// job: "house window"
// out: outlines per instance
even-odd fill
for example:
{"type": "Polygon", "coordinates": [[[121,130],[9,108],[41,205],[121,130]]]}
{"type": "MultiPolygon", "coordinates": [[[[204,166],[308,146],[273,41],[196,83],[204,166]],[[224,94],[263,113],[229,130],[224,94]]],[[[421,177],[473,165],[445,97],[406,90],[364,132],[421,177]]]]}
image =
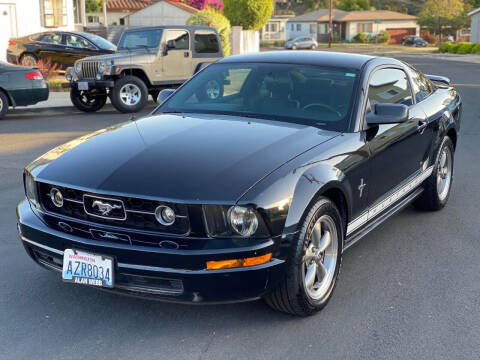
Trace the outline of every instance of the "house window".
{"type": "Polygon", "coordinates": [[[296,31],[302,31],[302,24],[297,24],[296,27],[296,31]]]}
{"type": "Polygon", "coordinates": [[[290,27],[292,32],[293,31],[295,30],[295,25],[292,23],[290,27]]]}
{"type": "Polygon", "coordinates": [[[318,23],[318,33],[321,34],[327,34],[328,32],[328,24],[324,23],[320,23],[319,25],[318,23]]]}
{"type": "Polygon", "coordinates": [[[372,33],[373,31],[373,24],[371,23],[361,23],[357,24],[357,32],[360,33],[362,32],[367,33],[372,33]]]}
{"type": "Polygon", "coordinates": [[[278,25],[277,23],[274,23],[270,24],[270,32],[278,32],[278,25]]]}
{"type": "Polygon", "coordinates": [[[100,17],[95,15],[91,15],[87,16],[87,22],[90,24],[99,24],[100,22],[100,17]]]}
{"type": "Polygon", "coordinates": [[[67,0],[42,0],[41,5],[43,11],[42,16],[43,14],[43,25],[46,27],[54,27],[67,26],[67,0]]]}
{"type": "Polygon", "coordinates": [[[310,24],[310,34],[315,34],[316,32],[316,24],[310,24]]]}

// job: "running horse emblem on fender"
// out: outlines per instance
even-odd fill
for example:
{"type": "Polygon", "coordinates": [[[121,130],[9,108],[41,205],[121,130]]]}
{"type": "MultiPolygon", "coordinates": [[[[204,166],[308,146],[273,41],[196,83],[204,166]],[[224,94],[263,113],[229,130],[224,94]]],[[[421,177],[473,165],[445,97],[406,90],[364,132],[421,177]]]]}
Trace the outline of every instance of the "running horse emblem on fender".
{"type": "Polygon", "coordinates": [[[113,210],[122,209],[122,206],[117,204],[111,204],[103,202],[99,200],[95,200],[92,204],[93,209],[97,208],[100,213],[104,216],[108,216],[113,210]]]}

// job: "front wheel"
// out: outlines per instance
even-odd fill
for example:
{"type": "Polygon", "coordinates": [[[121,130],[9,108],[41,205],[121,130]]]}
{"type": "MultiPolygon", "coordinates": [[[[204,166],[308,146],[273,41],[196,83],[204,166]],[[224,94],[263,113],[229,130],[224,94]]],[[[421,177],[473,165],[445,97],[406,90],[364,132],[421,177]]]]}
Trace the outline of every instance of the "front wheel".
{"type": "Polygon", "coordinates": [[[113,106],[119,111],[123,113],[130,113],[137,112],[143,109],[147,101],[148,95],[148,90],[144,82],[136,76],[128,75],[116,81],[115,85],[110,94],[113,106]]]}
{"type": "Polygon", "coordinates": [[[414,202],[415,207],[424,210],[434,211],[442,209],[446,204],[450,195],[453,180],[454,152],[454,146],[452,141],[449,136],[445,136],[439,148],[436,159],[435,165],[431,174],[424,184],[424,191],[420,197],[414,202]]]}
{"type": "Polygon", "coordinates": [[[276,310],[302,316],[312,315],[325,307],[331,297],[340,269],[343,245],[343,230],[341,218],[338,210],[334,203],[328,199],[321,197],[308,211],[292,250],[293,254],[286,271],[285,277],[270,294],[265,296],[266,303],[276,310]]]}
{"type": "Polygon", "coordinates": [[[72,87],[70,94],[71,101],[76,108],[84,112],[95,112],[101,109],[105,105],[107,98],[106,93],[95,90],[85,91],[80,91],[72,87]]]}

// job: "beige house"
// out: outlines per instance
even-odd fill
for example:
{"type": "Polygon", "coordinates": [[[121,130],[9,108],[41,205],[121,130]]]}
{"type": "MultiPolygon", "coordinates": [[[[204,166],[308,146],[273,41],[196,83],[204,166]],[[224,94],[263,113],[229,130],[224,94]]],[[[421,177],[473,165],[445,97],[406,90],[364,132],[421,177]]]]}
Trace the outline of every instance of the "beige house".
{"type": "MultiPolygon", "coordinates": [[[[335,9],[332,11],[333,29],[333,34],[339,40],[345,40],[350,41],[359,33],[363,32],[369,35],[374,35],[383,30],[389,31],[391,38],[391,43],[401,43],[403,38],[409,35],[419,35],[419,27],[414,16],[397,12],[384,10],[364,11],[351,11],[349,12],[335,9]]],[[[291,39],[299,37],[312,37],[323,43],[328,40],[329,18],[329,13],[328,9],[321,9],[288,20],[287,27],[287,39],[291,39]]]]}
{"type": "Polygon", "coordinates": [[[125,17],[125,24],[135,27],[138,26],[148,26],[171,25],[184,25],[190,16],[199,10],[186,4],[178,2],[165,0],[161,0],[143,9],[129,15],[125,17]]]}

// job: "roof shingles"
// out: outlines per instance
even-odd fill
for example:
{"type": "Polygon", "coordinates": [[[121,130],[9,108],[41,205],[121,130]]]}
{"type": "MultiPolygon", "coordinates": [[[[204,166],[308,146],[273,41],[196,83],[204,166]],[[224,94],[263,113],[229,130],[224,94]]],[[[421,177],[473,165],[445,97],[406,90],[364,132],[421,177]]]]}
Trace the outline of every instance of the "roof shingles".
{"type": "MultiPolygon", "coordinates": [[[[336,22],[365,21],[382,20],[380,21],[397,20],[413,20],[417,18],[414,16],[397,12],[385,10],[361,11],[350,11],[350,12],[334,9],[332,11],[332,20],[336,22]]],[[[329,20],[329,9],[321,9],[316,11],[315,11],[298,16],[289,20],[289,22],[325,22],[329,20]]]]}

